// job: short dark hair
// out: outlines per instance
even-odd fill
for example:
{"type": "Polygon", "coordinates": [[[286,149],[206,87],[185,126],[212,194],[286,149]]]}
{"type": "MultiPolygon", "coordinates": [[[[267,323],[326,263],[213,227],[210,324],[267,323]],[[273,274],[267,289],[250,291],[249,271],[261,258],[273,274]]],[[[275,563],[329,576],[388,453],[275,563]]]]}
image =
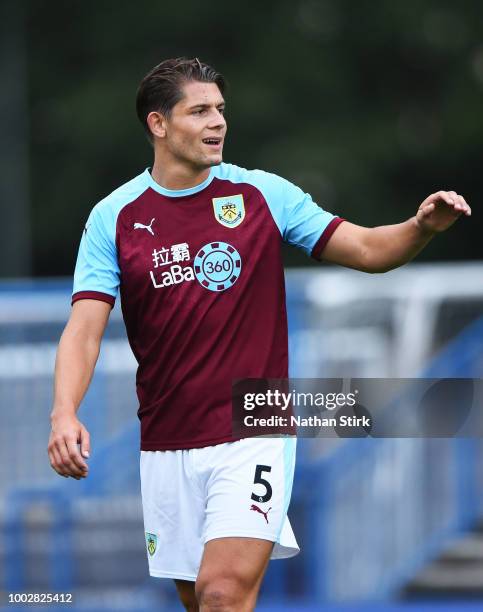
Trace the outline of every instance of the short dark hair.
{"type": "Polygon", "coordinates": [[[201,62],[198,58],[189,59],[184,57],[173,59],[168,59],[155,66],[142,80],[137,92],[136,101],[136,107],[137,115],[151,143],[153,142],[153,135],[147,123],[147,116],[154,111],[169,117],[173,108],[183,97],[182,87],[186,82],[193,81],[215,83],[223,95],[226,86],[226,82],[223,76],[210,66],[201,62]]]}

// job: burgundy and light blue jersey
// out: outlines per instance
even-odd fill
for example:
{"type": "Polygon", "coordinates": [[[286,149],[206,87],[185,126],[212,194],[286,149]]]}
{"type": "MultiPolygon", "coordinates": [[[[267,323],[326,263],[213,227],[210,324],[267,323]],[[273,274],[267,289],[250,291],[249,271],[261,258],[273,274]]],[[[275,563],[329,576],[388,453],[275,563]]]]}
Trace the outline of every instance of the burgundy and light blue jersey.
{"type": "Polygon", "coordinates": [[[231,164],[212,167],[208,179],[194,188],[172,191],[157,184],[147,170],[112,193],[93,207],[81,240],[74,279],[73,302],[80,299],[98,299],[113,305],[119,292],[129,342],[139,365],[136,380],[141,426],[141,450],[188,449],[233,441],[231,392],[233,379],[246,378],[288,378],[288,342],[283,269],[281,250],[282,241],[294,245],[317,258],[342,219],[323,210],[302,190],[278,176],[257,170],[249,171],[231,164]]]}

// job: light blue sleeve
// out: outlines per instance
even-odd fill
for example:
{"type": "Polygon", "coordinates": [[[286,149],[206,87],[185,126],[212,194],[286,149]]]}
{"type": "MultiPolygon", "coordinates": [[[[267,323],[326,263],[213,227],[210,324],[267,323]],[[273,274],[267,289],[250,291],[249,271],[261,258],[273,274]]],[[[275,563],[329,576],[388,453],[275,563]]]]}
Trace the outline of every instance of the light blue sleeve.
{"type": "Polygon", "coordinates": [[[75,269],[73,295],[83,292],[97,292],[107,294],[115,299],[117,295],[120,281],[120,276],[115,239],[115,229],[116,217],[107,205],[98,204],[92,210],[87,221],[81,240],[75,269]]]}
{"type": "Polygon", "coordinates": [[[221,178],[228,178],[235,182],[247,182],[255,186],[262,193],[284,241],[303,250],[310,255],[330,224],[332,224],[325,236],[330,236],[340,219],[334,215],[324,210],[315,203],[309,195],[287,180],[276,175],[260,170],[248,170],[229,164],[222,164],[222,168],[218,170],[221,178]]]}
{"type": "Polygon", "coordinates": [[[324,210],[313,201],[310,195],[290,182],[276,175],[258,171],[253,172],[259,175],[256,180],[263,184],[262,190],[273,217],[282,235],[284,241],[303,250],[310,256],[313,248],[335,216],[324,210]]]}

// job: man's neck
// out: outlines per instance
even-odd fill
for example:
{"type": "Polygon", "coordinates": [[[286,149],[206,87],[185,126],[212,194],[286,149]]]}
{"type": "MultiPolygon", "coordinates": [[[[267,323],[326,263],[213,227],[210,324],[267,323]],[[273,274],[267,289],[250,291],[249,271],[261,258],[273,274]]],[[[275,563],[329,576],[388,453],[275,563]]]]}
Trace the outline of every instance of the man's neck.
{"type": "Polygon", "coordinates": [[[210,172],[210,168],[198,170],[179,164],[164,164],[156,155],[151,173],[153,179],[160,185],[166,189],[175,190],[189,189],[198,185],[208,178],[210,172]]]}

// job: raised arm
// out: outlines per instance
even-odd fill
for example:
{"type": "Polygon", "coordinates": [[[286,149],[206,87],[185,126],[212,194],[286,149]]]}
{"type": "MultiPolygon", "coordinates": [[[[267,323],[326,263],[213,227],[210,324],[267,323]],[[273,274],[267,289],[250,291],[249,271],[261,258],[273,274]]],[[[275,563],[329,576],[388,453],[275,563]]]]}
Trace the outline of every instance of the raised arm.
{"type": "Polygon", "coordinates": [[[66,477],[71,476],[77,479],[88,476],[88,466],[85,460],[89,455],[90,448],[89,433],[76,416],[77,411],[90,383],[99,353],[101,341],[112,307],[105,302],[89,299],[83,299],[74,303],[70,318],[62,335],[58,348],[55,368],[54,401],[51,417],[52,430],[49,438],[48,451],[51,465],[58,474],[66,477]]]}
{"type": "Polygon", "coordinates": [[[347,222],[341,223],[328,242],[321,254],[321,259],[359,270],[372,273],[389,271],[410,261],[425,247],[435,234],[446,230],[462,215],[471,216],[471,210],[464,198],[453,191],[440,191],[424,199],[415,216],[400,224],[368,228],[363,227],[347,222]]]}

